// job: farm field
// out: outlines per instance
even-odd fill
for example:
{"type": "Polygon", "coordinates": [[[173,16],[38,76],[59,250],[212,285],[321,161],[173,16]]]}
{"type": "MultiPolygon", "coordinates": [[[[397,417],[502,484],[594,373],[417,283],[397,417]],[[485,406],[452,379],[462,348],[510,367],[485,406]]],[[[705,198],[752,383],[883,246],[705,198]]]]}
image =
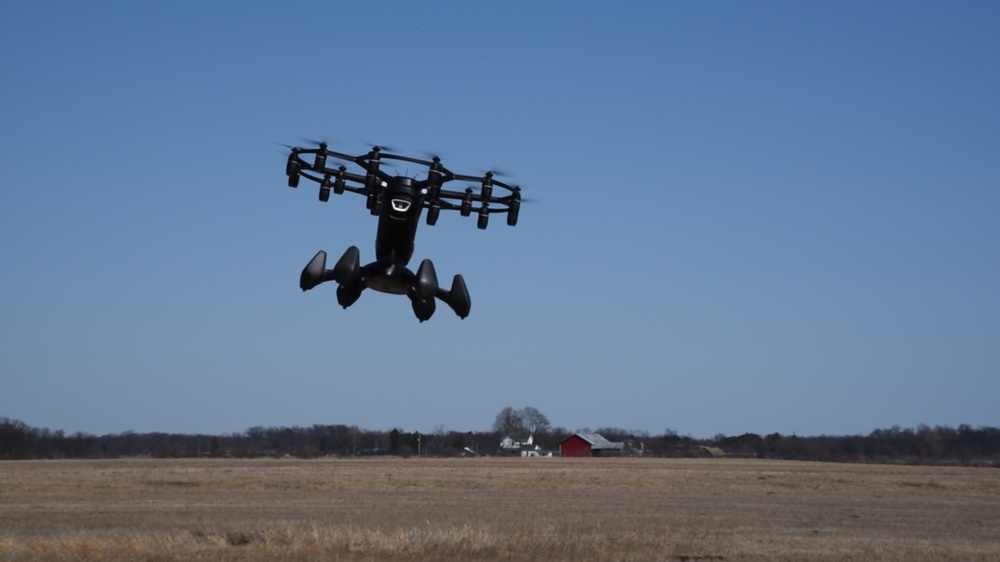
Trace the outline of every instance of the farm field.
{"type": "Polygon", "coordinates": [[[137,459],[83,461],[0,461],[0,560],[214,560],[655,560],[1000,560],[1000,473],[996,469],[839,464],[731,459],[570,459],[488,458],[482,459],[372,458],[303,460],[137,459]]]}

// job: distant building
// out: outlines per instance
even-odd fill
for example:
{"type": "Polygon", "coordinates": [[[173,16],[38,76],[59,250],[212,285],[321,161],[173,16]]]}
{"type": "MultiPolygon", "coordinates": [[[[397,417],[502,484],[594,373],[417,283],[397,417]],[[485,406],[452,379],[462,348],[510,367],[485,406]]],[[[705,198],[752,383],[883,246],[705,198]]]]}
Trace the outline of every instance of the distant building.
{"type": "Polygon", "coordinates": [[[609,441],[599,434],[588,433],[590,434],[577,433],[563,441],[560,445],[560,454],[564,457],[618,456],[622,454],[624,443],[609,441]]]}
{"type": "Polygon", "coordinates": [[[704,446],[700,446],[699,451],[700,455],[706,457],[715,457],[717,458],[726,457],[727,455],[721,448],[715,447],[704,446]]]}
{"type": "Polygon", "coordinates": [[[677,456],[689,458],[703,457],[704,458],[726,458],[728,455],[725,451],[718,447],[699,445],[687,445],[685,446],[677,446],[672,449],[673,456],[677,456]]]}
{"type": "Polygon", "coordinates": [[[527,441],[523,443],[517,441],[509,436],[500,441],[500,451],[502,455],[529,457],[552,457],[552,452],[543,449],[533,441],[533,435],[529,435],[527,441]]]}

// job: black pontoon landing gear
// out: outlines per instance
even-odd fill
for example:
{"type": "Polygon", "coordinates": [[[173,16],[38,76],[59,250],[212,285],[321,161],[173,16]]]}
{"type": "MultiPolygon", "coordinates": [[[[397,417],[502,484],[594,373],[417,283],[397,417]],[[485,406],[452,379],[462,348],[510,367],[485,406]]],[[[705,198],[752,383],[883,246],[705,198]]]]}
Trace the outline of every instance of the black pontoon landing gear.
{"type": "Polygon", "coordinates": [[[300,276],[300,287],[303,291],[307,291],[324,282],[333,280],[342,286],[351,286],[358,282],[361,276],[360,253],[357,247],[351,246],[345,252],[332,270],[325,269],[327,255],[325,251],[319,251],[303,270],[300,276]]]}
{"type": "Polygon", "coordinates": [[[455,275],[451,290],[444,290],[439,286],[433,262],[428,259],[423,260],[415,274],[398,261],[377,261],[363,267],[360,264],[360,252],[356,247],[350,246],[332,269],[326,269],[326,251],[319,251],[305,267],[300,276],[300,289],[307,291],[327,281],[338,282],[337,295],[338,303],[345,309],[355,303],[366,288],[393,294],[405,294],[411,301],[413,311],[420,323],[430,319],[436,310],[435,298],[442,300],[462,319],[468,317],[471,307],[471,300],[462,275],[455,275]]]}
{"type": "Polygon", "coordinates": [[[463,276],[459,274],[454,276],[451,291],[446,291],[439,288],[436,296],[451,307],[454,312],[463,320],[468,316],[471,309],[471,301],[463,276]]]}

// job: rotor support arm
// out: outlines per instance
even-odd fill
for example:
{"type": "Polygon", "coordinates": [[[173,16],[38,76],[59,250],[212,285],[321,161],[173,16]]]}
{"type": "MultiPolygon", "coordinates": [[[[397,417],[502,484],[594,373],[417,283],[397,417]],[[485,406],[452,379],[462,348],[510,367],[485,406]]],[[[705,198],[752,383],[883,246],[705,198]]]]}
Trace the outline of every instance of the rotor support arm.
{"type": "Polygon", "coordinates": [[[320,200],[327,201],[331,190],[338,194],[347,191],[368,196],[368,209],[377,214],[378,200],[386,186],[395,181],[394,177],[381,169],[383,161],[402,161],[428,167],[425,179],[412,179],[413,184],[422,194],[421,208],[428,210],[427,223],[435,224],[441,210],[457,210],[464,216],[477,215],[479,228],[485,228],[490,214],[507,214],[507,225],[516,225],[521,201],[520,188],[497,179],[494,171],[488,171],[480,176],[455,173],[442,165],[439,157],[433,156],[430,160],[385,152],[378,146],[373,146],[369,152],[356,156],[329,150],[323,142],[316,148],[292,148],[286,168],[290,187],[297,187],[300,176],[320,184],[320,200]],[[343,164],[336,169],[326,166],[329,158],[356,164],[364,173],[348,172],[343,164]],[[462,191],[444,188],[448,183],[455,181],[478,185],[478,194],[472,186],[462,191]],[[497,194],[498,189],[508,192],[497,194]],[[313,155],[308,159],[302,157],[313,155]]]}

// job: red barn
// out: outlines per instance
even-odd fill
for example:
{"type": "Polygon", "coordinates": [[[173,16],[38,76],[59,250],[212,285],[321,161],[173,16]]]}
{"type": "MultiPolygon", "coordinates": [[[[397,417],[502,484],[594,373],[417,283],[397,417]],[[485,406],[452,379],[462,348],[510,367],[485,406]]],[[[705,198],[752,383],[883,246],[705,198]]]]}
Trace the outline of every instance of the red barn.
{"type": "Polygon", "coordinates": [[[620,455],[625,443],[610,442],[602,436],[598,434],[587,434],[577,433],[563,441],[560,445],[560,455],[563,457],[582,457],[616,455],[620,455]]]}

